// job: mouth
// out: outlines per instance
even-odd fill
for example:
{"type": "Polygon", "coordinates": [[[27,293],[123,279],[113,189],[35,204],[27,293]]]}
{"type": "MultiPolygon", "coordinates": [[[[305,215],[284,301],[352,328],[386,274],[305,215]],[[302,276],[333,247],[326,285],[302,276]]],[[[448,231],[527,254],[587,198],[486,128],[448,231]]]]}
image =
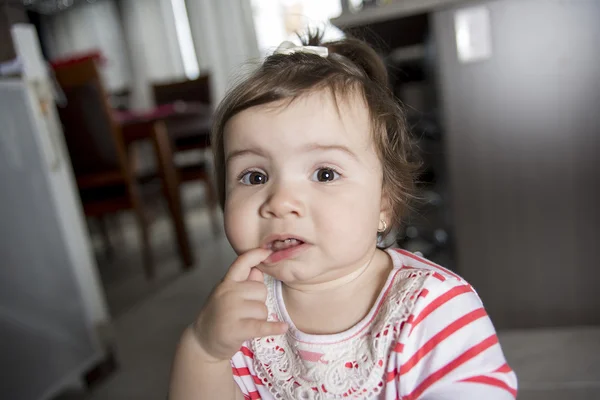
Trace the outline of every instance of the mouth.
{"type": "Polygon", "coordinates": [[[298,246],[305,243],[303,241],[295,238],[287,238],[285,239],[279,239],[271,241],[267,245],[267,249],[274,251],[272,252],[282,251],[293,247],[298,246]]]}
{"type": "Polygon", "coordinates": [[[296,236],[285,235],[270,236],[264,243],[263,247],[274,252],[270,256],[266,261],[268,263],[275,263],[285,259],[294,257],[308,247],[308,243],[303,239],[296,236]]]}

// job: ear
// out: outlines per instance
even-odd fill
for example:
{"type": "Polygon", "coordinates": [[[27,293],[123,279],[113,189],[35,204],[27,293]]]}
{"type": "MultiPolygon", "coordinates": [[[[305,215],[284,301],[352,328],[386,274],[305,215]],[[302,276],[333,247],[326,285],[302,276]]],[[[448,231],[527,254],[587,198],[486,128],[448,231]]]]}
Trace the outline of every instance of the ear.
{"type": "Polygon", "coordinates": [[[382,190],[380,205],[380,212],[379,216],[380,221],[385,221],[388,227],[392,224],[390,220],[392,212],[392,205],[390,198],[387,194],[386,189],[382,190]]]}

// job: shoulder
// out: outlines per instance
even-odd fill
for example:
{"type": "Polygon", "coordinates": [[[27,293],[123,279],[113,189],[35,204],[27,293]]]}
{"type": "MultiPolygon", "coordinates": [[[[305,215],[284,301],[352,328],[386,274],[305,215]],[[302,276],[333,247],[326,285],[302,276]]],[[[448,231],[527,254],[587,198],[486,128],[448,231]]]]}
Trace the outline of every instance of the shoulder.
{"type": "Polygon", "coordinates": [[[414,300],[409,304],[410,312],[403,324],[399,327],[393,349],[395,368],[392,375],[397,379],[399,393],[410,398],[417,398],[426,391],[434,398],[456,392],[456,398],[473,399],[477,398],[514,399],[516,392],[516,377],[506,362],[493,325],[485,310],[481,300],[470,284],[457,274],[427,260],[403,250],[390,250],[390,255],[399,266],[399,276],[404,270],[404,276],[409,271],[418,276],[425,276],[414,300]]]}
{"type": "Polygon", "coordinates": [[[430,272],[432,277],[441,282],[448,280],[459,283],[468,284],[462,277],[446,268],[408,251],[401,249],[395,248],[386,250],[392,259],[395,268],[406,270],[413,270],[426,272],[430,272]]]}
{"type": "MultiPolygon", "coordinates": [[[[394,263],[394,267],[398,272],[392,287],[392,294],[396,293],[410,285],[411,289],[403,298],[401,303],[395,302],[397,306],[406,307],[409,314],[406,321],[412,331],[421,325],[444,325],[456,319],[471,313],[486,315],[481,300],[471,285],[458,274],[432,262],[402,249],[392,249],[387,251],[394,263]]],[[[390,299],[395,297],[391,294],[390,299]]]]}
{"type": "Polygon", "coordinates": [[[426,354],[436,354],[437,359],[449,360],[451,356],[458,356],[457,352],[473,346],[479,346],[483,349],[497,345],[497,339],[493,325],[478,295],[469,283],[457,274],[432,262],[403,250],[392,250],[390,256],[403,264],[398,273],[406,275],[410,273],[423,277],[419,288],[411,297],[405,298],[406,307],[410,310],[404,324],[400,328],[397,335],[397,341],[403,344],[403,356],[418,359],[426,354]],[[440,358],[440,353],[445,356],[440,358]]]}
{"type": "MultiPolygon", "coordinates": [[[[469,293],[477,298],[479,298],[474,288],[464,279],[456,273],[446,268],[414,254],[402,249],[390,249],[386,251],[392,259],[394,265],[394,269],[401,273],[395,280],[395,284],[397,287],[401,280],[413,276],[423,276],[422,283],[420,288],[419,297],[431,301],[435,296],[452,290],[455,294],[464,293],[469,293]]],[[[429,301],[420,301],[421,304],[429,301]]]]}

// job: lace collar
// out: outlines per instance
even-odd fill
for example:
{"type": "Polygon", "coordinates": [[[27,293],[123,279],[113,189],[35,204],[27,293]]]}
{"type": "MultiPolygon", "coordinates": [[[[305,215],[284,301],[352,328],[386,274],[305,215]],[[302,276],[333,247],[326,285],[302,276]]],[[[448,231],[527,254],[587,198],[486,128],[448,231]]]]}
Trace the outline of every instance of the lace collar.
{"type": "Polygon", "coordinates": [[[253,339],[249,344],[254,354],[253,364],[257,376],[273,395],[277,399],[362,399],[375,397],[382,392],[385,386],[384,378],[390,352],[398,337],[402,324],[409,316],[417,296],[430,272],[422,270],[402,269],[402,260],[398,254],[390,251],[394,266],[376,302],[366,317],[353,327],[341,333],[330,335],[313,335],[304,333],[295,328],[287,313],[281,294],[281,283],[270,277],[265,277],[268,290],[267,305],[269,312],[269,320],[284,320],[290,323],[290,330],[284,335],[253,339]]]}

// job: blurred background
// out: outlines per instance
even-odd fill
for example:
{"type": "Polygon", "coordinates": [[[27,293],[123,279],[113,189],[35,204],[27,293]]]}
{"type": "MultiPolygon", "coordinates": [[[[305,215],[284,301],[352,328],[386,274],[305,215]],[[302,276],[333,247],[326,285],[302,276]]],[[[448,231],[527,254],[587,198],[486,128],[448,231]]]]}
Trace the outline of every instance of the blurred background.
{"type": "Polygon", "coordinates": [[[161,399],[166,397],[171,362],[180,333],[193,320],[213,285],[222,277],[235,256],[226,239],[212,181],[209,133],[212,111],[232,84],[284,41],[309,27],[325,29],[327,40],[354,35],[371,42],[388,66],[392,91],[406,108],[411,132],[425,165],[419,179],[420,199],[400,230],[396,244],[458,272],[476,288],[495,324],[509,363],[519,375],[520,399],[600,399],[600,159],[600,1],[581,0],[0,0],[0,386],[0,397],[13,400],[46,399],[161,399]]]}

